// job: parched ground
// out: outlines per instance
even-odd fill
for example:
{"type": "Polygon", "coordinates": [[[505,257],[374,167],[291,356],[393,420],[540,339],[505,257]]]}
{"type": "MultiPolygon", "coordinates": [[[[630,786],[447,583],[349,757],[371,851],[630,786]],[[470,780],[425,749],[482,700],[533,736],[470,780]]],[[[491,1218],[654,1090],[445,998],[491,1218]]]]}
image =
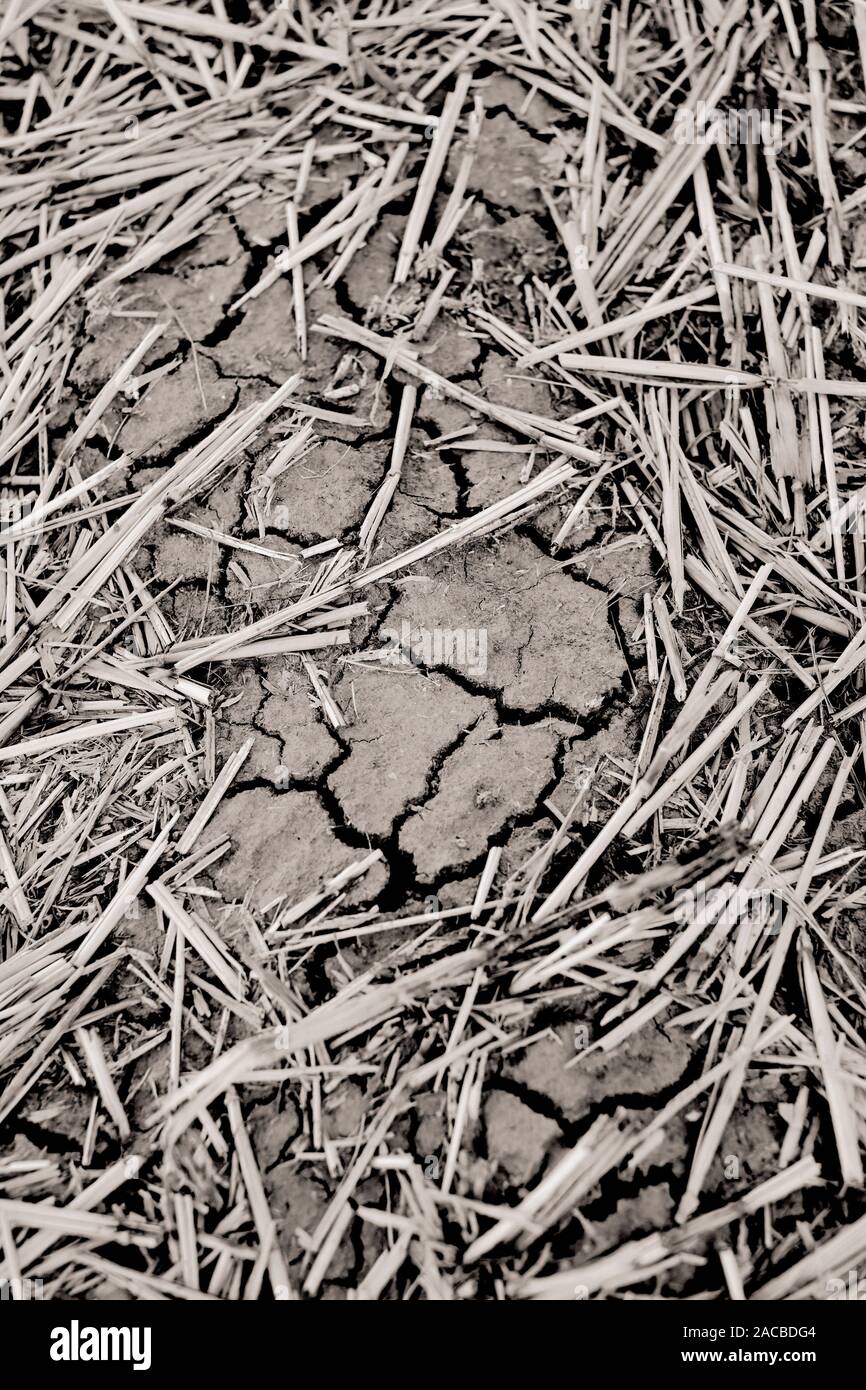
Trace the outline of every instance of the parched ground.
{"type": "Polygon", "coordinates": [[[862,486],[864,246],[859,218],[864,37],[835,4],[757,20],[747,6],[637,6],[618,30],[608,5],[481,6],[430,17],[225,4],[184,30],[182,7],[119,3],[123,26],[78,1],[0,23],[9,174],[0,184],[7,264],[0,406],[6,507],[0,758],[3,949],[0,965],[0,1218],[10,1201],[0,1278],[23,1272],[55,1298],[402,1299],[823,1297],[863,1247],[863,1018],[861,538],[831,524],[862,486]],[[781,111],[777,143],[683,140],[681,115],[712,95],[714,106],[781,111]],[[44,1204],[81,1212],[79,1234],[51,1222],[44,1204]]]}

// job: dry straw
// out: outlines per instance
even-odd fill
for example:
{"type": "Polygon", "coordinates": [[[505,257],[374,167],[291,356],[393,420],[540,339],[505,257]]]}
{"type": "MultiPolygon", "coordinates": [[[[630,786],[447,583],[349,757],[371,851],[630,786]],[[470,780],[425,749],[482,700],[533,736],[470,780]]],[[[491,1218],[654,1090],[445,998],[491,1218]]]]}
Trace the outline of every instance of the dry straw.
{"type": "Polygon", "coordinates": [[[845,936],[863,922],[862,848],[832,838],[834,820],[866,805],[862,514],[863,308],[850,219],[862,203],[838,146],[859,158],[866,14],[858,0],[848,40],[824,53],[817,8],[745,4],[573,6],[556,3],[253,6],[249,25],[230,22],[224,5],[70,0],[7,6],[0,22],[6,131],[0,139],[0,465],[13,513],[0,524],[0,1069],[0,1117],[10,1136],[32,1103],[50,1126],[73,1088],[90,1099],[81,1153],[0,1163],[0,1278],[42,1277],[52,1298],[88,1297],[115,1286],[138,1298],[238,1299],[319,1297],[344,1248],[379,1242],[352,1294],[359,1299],[554,1298],[659,1295],[692,1269],[702,1298],[813,1298],[866,1254],[864,1218],[847,1223],[864,1183],[863,951],[845,936]],[[360,620],[424,562],[536,518],[553,502],[560,508],[550,552],[566,567],[587,523],[606,527],[606,545],[637,538],[652,557],[653,579],[625,634],[642,723],[633,758],[593,752],[591,781],[570,804],[538,806],[541,845],[517,863],[508,844],[489,844],[458,906],[353,907],[351,894],[381,871],[383,851],[366,847],[337,875],[312,865],[300,896],[224,904],[208,873],[232,848],[211,822],[246,775],[254,737],[218,760],[214,710],[227,664],[279,657],[296,671],[335,734],[347,722],[313,653],[358,646],[360,620]],[[291,298],[284,339],[306,371],[326,342],[344,354],[327,388],[286,373],[194,434],[148,475],[109,438],[119,404],[173,368],[189,333],[161,311],[83,400],[71,388],[82,317],[176,266],[260,197],[278,211],[285,250],[235,288],[213,339],[223,340],[276,285],[291,298]],[[491,1077],[549,1037],[547,1021],[587,1015],[597,1031],[571,1069],[616,1056],[657,1025],[688,1039],[694,1065],[654,1111],[607,1103],[508,1200],[483,1178],[476,1143],[491,1077]],[[379,402],[393,375],[399,388],[387,469],[355,538],[339,535],[286,557],[269,532],[275,494],[291,486],[322,422],[351,433],[369,424],[366,397],[344,409],[346,363],[364,361],[379,402]],[[436,442],[519,460],[514,486],[401,551],[382,550],[383,525],[402,496],[419,404],[430,396],[460,407],[461,428],[436,442]],[[548,261],[523,271],[517,312],[511,266],[477,263],[488,122],[503,78],[518,122],[546,143],[534,223],[549,237],[548,261]],[[175,632],[167,615],[173,587],[135,562],[162,522],[203,544],[237,579],[254,560],[280,567],[280,598],[206,626],[175,632]],[[667,1228],[609,1249],[580,1209],[636,1174],[687,1117],[676,1211],[667,1228]],[[551,388],[549,413],[499,403],[424,361],[443,314],[510,359],[513,375],[551,388]],[[262,1092],[290,1095],[302,1128],[282,1160],[330,1196],[301,1234],[271,1206],[268,1148],[254,1115],[262,1092]],[[392,282],[376,315],[319,313],[315,294],[340,288],[385,215],[403,218],[392,282]],[[757,1091],[779,1140],[775,1166],[721,1194],[715,1174],[733,1121],[757,1091]],[[255,539],[183,514],[256,454],[248,504],[255,539]],[[420,1096],[441,1100],[441,1166],[406,1150],[407,1117],[420,1096]],[[739,145],[725,135],[758,74],[781,119],[739,145]],[[351,1135],[334,1140],[323,1120],[348,1082],[365,1095],[351,1135]],[[303,970],[316,951],[331,994],[312,1000],[303,970]],[[335,168],[349,171],[328,200],[308,196],[335,168]],[[159,946],[151,957],[130,926],[144,914],[159,946]],[[94,470],[88,448],[108,439],[106,460],[94,470]]]}

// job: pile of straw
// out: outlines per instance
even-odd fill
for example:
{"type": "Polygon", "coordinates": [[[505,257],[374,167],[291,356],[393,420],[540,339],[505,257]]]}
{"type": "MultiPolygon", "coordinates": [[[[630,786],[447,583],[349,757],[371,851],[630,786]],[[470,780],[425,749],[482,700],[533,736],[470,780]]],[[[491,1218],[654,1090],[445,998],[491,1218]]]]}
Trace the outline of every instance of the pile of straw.
{"type": "MultiPolygon", "coordinates": [[[[862,186],[866,5],[792,0],[437,3],[145,3],[141,0],[8,0],[0,20],[0,89],[6,114],[0,181],[0,443],[3,477],[0,757],[0,1059],[5,1157],[0,1158],[0,1279],[41,1278],[48,1297],[89,1298],[105,1286],[137,1298],[316,1298],[351,1241],[374,1252],[344,1287],[354,1299],[662,1297],[691,1270],[703,1297],[816,1297],[866,1255],[863,877],[858,837],[833,837],[834,820],[866,808],[864,380],[862,186]],[[392,576],[533,516],[551,499],[565,503],[552,551],[563,562],[592,508],[602,509],[612,536],[640,535],[652,549],[655,577],[638,634],[644,735],[633,759],[618,759],[601,822],[583,821],[584,786],[571,807],[538,806],[544,848],[505,878],[496,844],[462,907],[351,914],[343,899],[382,857],[378,850],[264,914],[236,908],[234,935],[206,872],[228,848],[208,831],[250,748],[216,765],[213,705],[223,664],[279,655],[306,672],[325,718],[341,718],[309,652],[352,641],[352,624],[392,576]],[[206,237],[220,217],[260,195],[285,214],[284,243],[224,312],[237,317],[282,279],[293,293],[292,344],[305,365],[326,341],[370,354],[402,390],[386,475],[353,542],[311,548],[297,597],[220,633],[176,633],[134,559],[159,522],[211,491],[277,416],[291,425],[277,471],[306,449],[312,419],[341,414],[296,374],[186,442],[154,479],[130,483],[136,460],[107,442],[101,467],[84,466],[113,406],[146,387],[173,319],[142,320],[140,343],[85,400],[70,387],[85,309],[206,237]],[[478,1176],[478,1120],[497,1069],[548,1037],[548,1020],[590,1012],[596,1023],[585,1052],[613,1056],[654,1019],[689,1038],[695,1064],[656,1108],[603,1107],[564,1137],[526,1189],[500,1198],[478,1176]],[[550,264],[524,280],[525,319],[495,295],[499,266],[475,276],[465,237],[479,197],[473,177],[490,79],[504,74],[548,110],[553,174],[539,176],[550,264]],[[401,553],[382,555],[376,537],[399,488],[408,432],[422,390],[456,402],[506,434],[528,461],[519,487],[401,553]],[[499,404],[426,366],[419,344],[444,311],[510,356],[516,376],[551,383],[568,406],[558,419],[499,404]],[[671,1227],[606,1246],[580,1214],[608,1179],[628,1180],[681,1118],[693,1127],[673,1175],[671,1227]],[[291,1095],[302,1121],[292,1160],[330,1194],[315,1226],[276,1212],[249,1118],[257,1095],[291,1095]],[[732,1115],[767,1078],[784,1086],[777,1173],[733,1184],[728,1201],[707,1188],[732,1115]],[[389,207],[406,216],[391,289],[376,316],[311,312],[313,284],[339,286],[389,207]],[[423,1095],[440,1095],[448,1139],[434,1168],[410,1150],[404,1122],[423,1095]],[[322,1108],[348,1077],[362,1080],[366,1107],[352,1135],[337,1141],[323,1132],[322,1108]],[[311,1004],[295,983],[297,966],[318,951],[343,962],[329,996],[311,1004]],[[37,1142],[58,1128],[70,1091],[87,1100],[84,1141],[64,1155],[37,1142]],[[326,212],[308,213],[308,181],[348,156],[353,171],[326,212]],[[157,963],[132,945],[123,927],[144,903],[162,933],[157,963]],[[370,965],[351,970],[342,948],[374,941],[370,965]]],[[[197,527],[213,547],[269,554],[268,543],[197,527]]]]}

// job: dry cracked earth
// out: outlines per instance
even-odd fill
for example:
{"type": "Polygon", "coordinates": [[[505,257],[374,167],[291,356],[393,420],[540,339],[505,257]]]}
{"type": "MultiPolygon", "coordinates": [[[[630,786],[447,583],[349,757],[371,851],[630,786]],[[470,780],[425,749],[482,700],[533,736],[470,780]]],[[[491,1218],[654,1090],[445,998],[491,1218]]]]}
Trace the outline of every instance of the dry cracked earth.
{"type": "MultiPolygon", "coordinates": [[[[216,766],[252,736],[253,748],[209,828],[209,839],[229,834],[233,848],[211,871],[212,884],[225,899],[263,910],[283,896],[291,901],[376,847],[385,859],[345,895],[345,907],[431,911],[471,902],[490,847],[502,846],[502,873],[514,873],[549,834],[600,756],[634,756],[647,689],[631,654],[652,574],[647,541],[617,532],[616,518],[601,504],[556,555],[550,540],[574,502],[567,493],[513,528],[425,561],[404,578],[378,586],[369,614],[353,626],[352,656],[315,654],[316,665],[346,723],[332,728],[296,657],[229,663],[217,677],[216,766]],[[390,637],[423,631],[483,633],[486,660],[460,660],[452,644],[383,662],[390,637]]],[[[136,561],[143,578],[171,588],[160,606],[179,639],[222,633],[290,601],[309,578],[308,549],[335,540],[350,546],[387,471],[403,376],[398,368],[385,377],[375,356],[311,332],[307,362],[296,353],[290,284],[282,278],[234,314],[228,308],[257,281],[285,244],[284,208],[262,190],[153,272],[132,276],[87,313],[72,378],[83,402],[93,395],[157,316],[172,323],[144,363],[138,396],[112,408],[89,443],[85,471],[103,466],[109,445],[134,457],[130,483],[140,487],[239,405],[266,398],[290,374],[301,374],[303,397],[334,417],[314,419],[311,450],[271,484],[265,470],[288,430],[289,410],[276,416],[227,482],[176,515],[179,519],[262,545],[281,558],[224,548],[165,522],[148,538],[136,561]]],[[[574,1025],[565,1022],[487,1081],[471,1191],[522,1190],[593,1113],[660,1105],[689,1069],[689,1047],[654,1023],[613,1059],[569,1071],[574,1025]]],[[[460,274],[513,318],[525,311],[521,284],[551,254],[537,174],[551,155],[542,131],[563,113],[503,76],[486,86],[487,117],[469,188],[477,196],[471,223],[459,235],[460,274]]],[[[378,534],[372,560],[400,552],[520,487],[528,457],[525,443],[428,387],[419,395],[398,490],[378,534]]],[[[461,306],[446,302],[420,351],[423,364],[499,404],[564,418],[574,407],[555,386],[521,376],[461,306]]],[[[264,1094],[251,1124],[274,1211],[295,1260],[304,1252],[293,1232],[312,1229],[331,1197],[320,1176],[306,1176],[291,1159],[302,1126],[291,1097],[264,1094]]],[[[387,211],[341,282],[307,295],[308,320],[333,312],[386,329],[407,313],[391,283],[408,212],[387,211]]],[[[631,1192],[599,1197],[605,1243],[666,1225],[673,1207],[665,1173],[679,1147],[674,1138],[631,1192]]],[[[433,1092],[405,1122],[407,1144],[429,1169],[445,1160],[444,1096],[433,1092]]],[[[337,1142],[356,1133],[364,1110],[364,1087],[354,1079],[334,1089],[323,1117],[324,1134],[337,1142]]],[[[352,169],[336,163],[311,179],[303,215],[311,226],[332,206],[352,169]]],[[[310,1003],[329,992],[342,962],[314,954],[300,971],[310,1003]]],[[[347,1248],[329,1273],[335,1292],[356,1282],[371,1251],[347,1248]]],[[[152,911],[127,926],[135,946],[156,953],[158,940],[152,911]]],[[[359,940],[341,953],[354,969],[393,944],[359,940]]],[[[607,807],[602,783],[580,813],[584,824],[601,821],[607,807]]]]}
{"type": "MultiPolygon", "coordinates": [[[[238,910],[225,919],[228,945],[243,948],[245,908],[259,921],[280,901],[295,902],[376,848],[383,856],[341,899],[344,940],[324,948],[312,944],[291,969],[291,986],[311,1008],[418,931],[363,932],[371,910],[419,917],[471,903],[491,847],[501,847],[499,882],[517,874],[560,822],[591,770],[603,762],[570,832],[604,824],[628,783],[651,699],[642,644],[643,595],[655,585],[649,543],[622,521],[603,487],[563,548],[551,541],[575,502],[573,492],[551,493],[513,525],[428,558],[370,590],[368,611],[353,620],[350,646],[316,650],[305,663],[295,656],[225,662],[211,668],[215,768],[252,739],[250,752],[207,830],[232,845],[198,880],[238,910]],[[465,650],[416,638],[442,632],[468,635],[465,650]]],[[[131,462],[108,495],[145,486],[239,407],[265,399],[293,373],[309,412],[310,446],[280,472],[271,465],[297,427],[293,406],[278,412],[219,484],[154,527],[133,560],[178,641],[227,633],[297,599],[340,547],[351,548],[389,468],[402,391],[409,378],[374,354],[316,329],[322,315],[338,315],[388,334],[418,313],[419,284],[392,285],[413,194],[391,203],[342,278],[325,285],[326,257],[307,267],[308,356],[298,356],[290,280],[283,276],[235,311],[287,242],[283,197],[265,181],[235,190],[204,233],[148,270],[105,290],[82,313],[68,399],[54,427],[69,430],[155,319],[169,320],[126,395],[112,404],[80,455],[85,477],[122,451],[131,462]],[[249,543],[249,549],[217,544],[194,528],[249,543]]],[[[573,394],[537,370],[521,375],[483,315],[499,307],[505,320],[531,334],[527,279],[560,252],[540,189],[558,172],[551,136],[564,111],[509,77],[495,73],[482,83],[486,115],[467,189],[475,199],[448,252],[457,274],[419,351],[423,364],[494,403],[563,419],[575,410],[573,394]]],[[[701,1059],[684,1029],[659,1012],[616,1049],[571,1064],[611,1002],[580,978],[559,1004],[554,989],[535,1019],[532,1041],[496,1056],[483,1078],[477,1113],[459,1156],[461,1190],[479,1201],[514,1200],[601,1115],[653,1116],[701,1070],[701,1059]]],[[[398,487],[376,537],[370,561],[397,554],[512,492],[553,455],[429,387],[419,391],[398,487]]],[[[288,1084],[246,1086],[247,1123],[290,1275],[308,1267],[308,1240],[338,1189],[339,1170],[303,1162],[310,1135],[288,1084]]],[[[585,1245],[594,1255],[672,1225],[702,1111],[681,1112],[626,1180],[610,1174],[553,1241],[552,1260],[585,1245]]],[[[720,1201],[777,1170],[782,1123],[792,1100],[782,1077],[766,1075],[747,1083],[704,1190],[720,1201]]],[[[17,1121],[16,1155],[63,1154],[83,1145],[90,1107],[74,1089],[60,1103],[47,1079],[36,1083],[17,1121]]],[[[448,1160],[448,1094],[425,1088],[392,1125],[392,1148],[404,1147],[434,1177],[448,1160]]],[[[362,1066],[322,1087],[319,1140],[342,1157],[351,1154],[369,1103],[362,1066]]],[[[367,1274],[385,1244],[375,1225],[355,1223],[330,1262],[318,1296],[343,1299],[367,1274]]],[[[301,237],[332,209],[364,166],[358,153],[314,166],[300,211],[301,237]]],[[[167,1040],[131,1065],[125,1095],[134,1129],[169,1072],[167,1040]]],[[[153,908],[142,905],[117,931],[144,970],[159,962],[164,934],[153,908]]],[[[446,1043],[436,1011],[418,1002],[413,1012],[422,1060],[446,1043]]],[[[665,1296],[701,1296],[706,1275],[686,1261],[666,1275],[665,1296]]],[[[209,1060],[208,1032],[186,1032],[184,1067],[209,1060]]],[[[181,769],[162,791],[187,816],[190,788],[181,769]]],[[[108,1276],[91,1284],[88,1298],[124,1298],[128,1292],[108,1276]]],[[[380,1202],[381,1180],[369,1176],[353,1194],[357,1204],[380,1202]]],[[[461,1296],[492,1297],[484,1270],[467,1278],[461,1296]]],[[[460,155],[455,150],[433,207],[441,215],[460,155]]],[[[146,1025],[148,1004],[139,997],[131,1014],[146,1025]]],[[[235,1012],[226,1041],[245,1035],[235,1012]]]]}
{"type": "MultiPolygon", "coordinates": [[[[253,749],[211,828],[230,832],[237,849],[213,874],[224,896],[265,904],[301,892],[311,874],[335,874],[363,848],[382,847],[388,861],[377,882],[365,883],[363,901],[464,901],[492,844],[522,856],[539,804],[570,804],[579,774],[600,752],[634,751],[636,686],[629,661],[643,594],[652,581],[647,542],[634,534],[618,540],[609,512],[601,507],[567,550],[552,555],[550,540],[573,502],[565,495],[513,529],[420,563],[406,577],[378,587],[368,616],[352,628],[352,656],[315,657],[346,724],[335,730],[322,714],[300,663],[277,658],[235,664],[221,674],[216,729],[218,765],[251,734],[253,749]],[[388,636],[419,632],[469,633],[469,659],[450,643],[385,663],[388,636]],[[476,633],[484,636],[484,660],[471,656],[476,633]]],[[[177,515],[178,519],[258,543],[283,558],[221,548],[166,521],[148,538],[136,561],[144,578],[173,586],[160,606],[179,638],[219,634],[285,604],[309,579],[308,550],[333,539],[350,546],[388,468],[402,379],[399,368],[384,379],[377,358],[313,334],[306,363],[295,352],[290,288],[282,279],[234,315],[226,311],[258,279],[285,241],[281,210],[261,197],[247,202],[156,273],[134,276],[88,313],[73,378],[86,399],[138,343],[148,319],[171,312],[172,326],[143,365],[140,397],[111,410],[103,420],[104,440],[89,440],[91,469],[103,466],[107,444],[133,456],[132,483],[140,487],[239,405],[266,398],[289,374],[300,373],[305,399],[365,423],[315,419],[311,450],[270,485],[265,471],[288,427],[279,413],[227,482],[177,515]]],[[[518,488],[527,458],[524,443],[428,389],[418,399],[399,488],[379,531],[372,559],[398,553],[518,488]],[[483,447],[460,449],[459,432],[483,447]]],[[[534,171],[548,146],[506,111],[514,85],[502,78],[487,88],[492,110],[473,169],[478,215],[463,237],[469,273],[498,289],[513,314],[520,302],[518,285],[502,279],[516,249],[543,257],[547,243],[534,171]],[[502,176],[505,145],[515,173],[502,176]]],[[[422,362],[499,404],[565,417],[573,407],[551,387],[521,378],[464,314],[445,305],[422,349],[422,362]]],[[[406,215],[388,213],[335,291],[318,289],[308,296],[308,317],[340,312],[378,326],[402,312],[390,285],[406,215]]],[[[320,218],[340,188],[340,169],[312,182],[306,216],[320,218]]]]}

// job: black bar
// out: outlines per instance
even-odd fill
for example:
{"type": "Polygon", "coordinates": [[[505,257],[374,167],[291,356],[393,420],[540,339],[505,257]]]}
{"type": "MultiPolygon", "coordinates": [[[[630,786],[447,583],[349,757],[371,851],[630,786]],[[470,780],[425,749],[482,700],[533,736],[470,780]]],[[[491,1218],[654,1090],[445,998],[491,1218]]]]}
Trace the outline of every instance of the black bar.
{"type": "MultiPolygon", "coordinates": [[[[549,1312],[515,1325],[509,1312],[509,1339],[488,1337],[497,1324],[472,1325],[472,1338],[461,1318],[445,1326],[455,1339],[442,1339],[441,1312],[428,1347],[434,1358],[447,1358],[466,1378],[466,1355],[478,1357],[478,1371],[489,1379],[490,1359],[511,1345],[529,1370],[556,1376],[555,1363],[564,1358],[563,1373],[583,1381],[593,1365],[607,1378],[681,1375],[695,1384],[712,1371],[755,1373],[770,1380],[795,1370],[812,1374],[813,1381],[859,1363],[863,1321],[855,1293],[819,1302],[750,1303],[631,1300],[575,1300],[550,1317],[549,1312]]],[[[399,1339],[402,1326],[371,1327],[367,1311],[362,1324],[346,1330],[341,1310],[334,1308],[335,1325],[351,1334],[343,1341],[328,1340],[324,1362],[318,1360],[322,1343],[306,1339],[321,1333],[320,1312],[298,1302],[255,1304],[192,1301],[68,1303],[28,1300],[0,1302],[0,1329],[7,1358],[21,1354],[36,1383],[135,1375],[135,1384],[150,1376],[212,1376],[218,1385],[242,1376],[264,1379],[277,1374],[282,1386],[314,1372],[302,1367],[314,1357],[315,1374],[337,1375],[341,1351],[349,1364],[363,1370],[371,1340],[385,1330],[399,1339]]]]}

